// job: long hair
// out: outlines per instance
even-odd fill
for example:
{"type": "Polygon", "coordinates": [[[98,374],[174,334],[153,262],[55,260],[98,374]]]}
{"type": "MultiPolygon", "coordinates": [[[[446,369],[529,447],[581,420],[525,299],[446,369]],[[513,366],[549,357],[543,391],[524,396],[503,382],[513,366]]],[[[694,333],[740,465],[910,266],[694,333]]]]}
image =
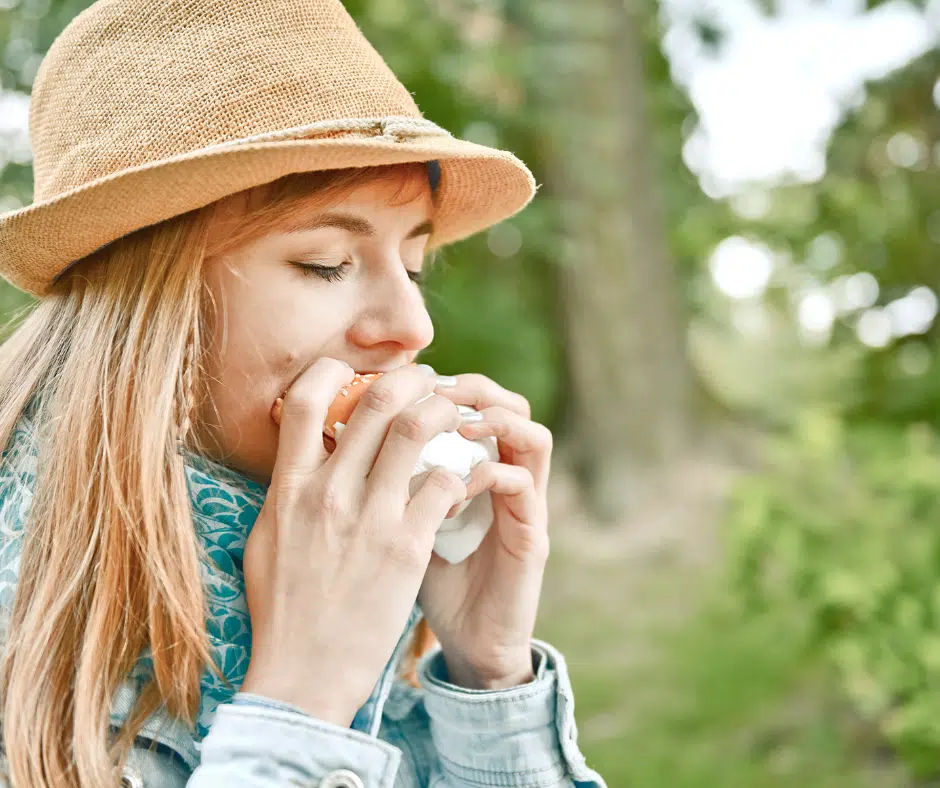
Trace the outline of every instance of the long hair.
{"type": "MultiPolygon", "coordinates": [[[[0,667],[0,730],[12,784],[34,788],[84,788],[116,785],[134,738],[147,717],[164,703],[168,713],[194,726],[200,700],[200,677],[206,665],[215,671],[205,627],[207,611],[200,574],[199,551],[178,441],[196,452],[205,450],[193,421],[203,405],[211,406],[204,366],[209,318],[216,307],[203,278],[204,261],[294,221],[364,183],[378,178],[401,181],[391,201],[411,199],[426,173],[423,163],[293,174],[248,190],[247,212],[237,229],[210,249],[212,221],[223,204],[244,192],[123,237],[72,265],[47,294],[32,305],[0,350],[0,446],[6,445],[21,411],[37,396],[38,471],[23,542],[18,582],[0,667]],[[147,645],[152,650],[153,673],[116,738],[109,734],[109,713],[114,693],[147,645]]],[[[435,640],[422,620],[401,674],[414,681],[414,662],[435,640]]]]}

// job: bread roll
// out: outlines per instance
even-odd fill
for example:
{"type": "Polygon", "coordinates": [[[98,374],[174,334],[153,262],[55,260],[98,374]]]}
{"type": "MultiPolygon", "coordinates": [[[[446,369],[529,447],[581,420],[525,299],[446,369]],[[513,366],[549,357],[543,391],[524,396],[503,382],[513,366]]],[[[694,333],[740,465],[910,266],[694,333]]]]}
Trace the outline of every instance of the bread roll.
{"type": "Polygon", "coordinates": [[[385,373],[372,373],[362,374],[356,373],[352,381],[341,389],[328,410],[327,416],[323,431],[326,436],[335,440],[336,436],[336,424],[345,425],[359,401],[370,385],[385,373]]]}

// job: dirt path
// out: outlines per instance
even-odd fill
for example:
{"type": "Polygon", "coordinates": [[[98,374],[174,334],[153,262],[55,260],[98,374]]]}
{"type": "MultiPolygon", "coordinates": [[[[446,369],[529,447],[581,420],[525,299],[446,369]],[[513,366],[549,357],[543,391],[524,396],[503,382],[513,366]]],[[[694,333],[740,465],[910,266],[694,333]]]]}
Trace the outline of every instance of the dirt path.
{"type": "MultiPolygon", "coordinates": [[[[695,610],[709,571],[718,566],[719,546],[716,530],[734,470],[711,459],[694,458],[678,468],[654,503],[628,521],[609,526],[593,524],[580,505],[573,476],[561,469],[554,475],[549,498],[552,553],[543,594],[540,618],[540,634],[561,647],[574,671],[595,674],[641,669],[659,659],[655,633],[674,627],[695,610]]],[[[580,728],[592,740],[618,737],[631,722],[623,709],[612,709],[583,719],[580,728]]]]}

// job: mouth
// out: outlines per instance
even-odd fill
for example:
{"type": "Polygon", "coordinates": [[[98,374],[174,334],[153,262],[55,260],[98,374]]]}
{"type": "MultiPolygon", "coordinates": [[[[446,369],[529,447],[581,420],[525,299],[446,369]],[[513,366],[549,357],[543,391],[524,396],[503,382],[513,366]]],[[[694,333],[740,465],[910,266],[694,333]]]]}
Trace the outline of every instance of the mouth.
{"type": "MultiPolygon", "coordinates": [[[[391,367],[386,369],[372,369],[368,370],[362,369],[354,369],[355,374],[362,377],[377,374],[383,374],[397,367],[391,367]]],[[[287,388],[280,393],[279,397],[282,398],[286,397],[287,393],[287,388]]]]}
{"type": "Polygon", "coordinates": [[[382,371],[362,371],[356,370],[356,378],[370,378],[374,376],[384,374],[382,371]]]}
{"type": "Polygon", "coordinates": [[[354,369],[355,373],[361,375],[384,374],[405,365],[396,365],[384,368],[364,369],[354,369]]]}

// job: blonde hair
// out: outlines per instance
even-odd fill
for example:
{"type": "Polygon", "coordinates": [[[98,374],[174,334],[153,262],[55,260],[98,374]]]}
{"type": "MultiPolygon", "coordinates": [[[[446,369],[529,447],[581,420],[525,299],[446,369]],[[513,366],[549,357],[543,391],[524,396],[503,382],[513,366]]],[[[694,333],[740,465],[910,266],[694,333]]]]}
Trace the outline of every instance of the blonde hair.
{"type": "MultiPolygon", "coordinates": [[[[392,200],[412,198],[410,185],[428,183],[423,163],[292,175],[247,191],[247,214],[235,230],[210,249],[210,228],[220,206],[246,192],[127,235],[73,265],[0,347],[0,445],[6,445],[23,408],[38,394],[37,429],[39,470],[24,540],[18,581],[5,650],[0,661],[0,727],[12,784],[37,788],[116,785],[135,736],[148,716],[164,703],[169,714],[194,724],[200,700],[200,677],[205,665],[220,673],[212,661],[205,628],[206,610],[180,441],[193,451],[205,451],[192,422],[201,405],[209,404],[203,364],[207,318],[214,307],[203,278],[203,262],[302,217],[365,182],[377,179],[402,181],[392,200]],[[152,651],[154,674],[113,742],[108,729],[112,695],[148,644],[152,651]]],[[[413,682],[416,658],[435,641],[422,621],[401,674],[413,682]]]]}

